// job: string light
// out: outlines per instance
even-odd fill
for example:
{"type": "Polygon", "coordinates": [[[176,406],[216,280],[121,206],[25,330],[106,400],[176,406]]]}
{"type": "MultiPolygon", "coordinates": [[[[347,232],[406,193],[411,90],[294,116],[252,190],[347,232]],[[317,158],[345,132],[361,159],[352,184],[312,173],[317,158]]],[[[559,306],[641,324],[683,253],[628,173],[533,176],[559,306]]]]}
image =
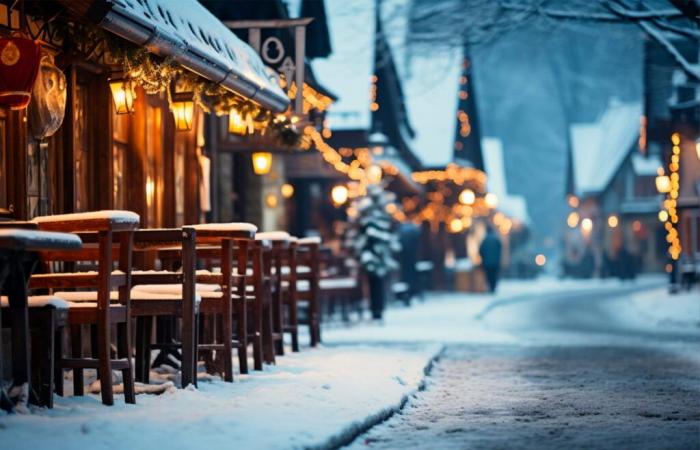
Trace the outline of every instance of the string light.
{"type": "Polygon", "coordinates": [[[673,260],[678,260],[682,250],[679,234],[677,228],[677,224],[679,220],[677,209],[677,200],[679,195],[680,183],[680,178],[679,174],[680,166],[681,136],[677,131],[671,135],[672,151],[671,159],[668,165],[669,172],[668,176],[664,175],[663,169],[659,168],[658,175],[656,179],[658,192],[667,193],[667,197],[663,202],[664,209],[659,212],[659,220],[665,222],[665,228],[667,232],[666,240],[669,244],[668,252],[673,260]],[[660,177],[665,177],[661,187],[664,189],[659,189],[659,181],[660,177]]]}

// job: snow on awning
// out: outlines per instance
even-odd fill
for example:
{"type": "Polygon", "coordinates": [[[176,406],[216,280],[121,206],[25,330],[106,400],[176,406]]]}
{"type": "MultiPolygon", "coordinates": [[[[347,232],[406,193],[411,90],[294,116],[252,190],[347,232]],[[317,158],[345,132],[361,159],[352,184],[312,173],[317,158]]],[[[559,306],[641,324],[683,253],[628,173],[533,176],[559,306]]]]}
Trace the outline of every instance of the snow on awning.
{"type": "Polygon", "coordinates": [[[519,221],[524,224],[530,224],[530,219],[527,209],[527,200],[522,196],[509,194],[507,188],[507,183],[504,163],[503,146],[501,139],[490,137],[482,137],[481,143],[487,180],[488,191],[495,194],[498,198],[498,209],[511,218],[519,221]]]}
{"type": "Polygon", "coordinates": [[[103,28],[156,54],[173,57],[178,63],[201,76],[266,108],[276,112],[285,111],[289,104],[289,99],[269,74],[268,69],[252,48],[242,41],[212,14],[195,0],[99,0],[107,9],[99,25],[103,28]]]}

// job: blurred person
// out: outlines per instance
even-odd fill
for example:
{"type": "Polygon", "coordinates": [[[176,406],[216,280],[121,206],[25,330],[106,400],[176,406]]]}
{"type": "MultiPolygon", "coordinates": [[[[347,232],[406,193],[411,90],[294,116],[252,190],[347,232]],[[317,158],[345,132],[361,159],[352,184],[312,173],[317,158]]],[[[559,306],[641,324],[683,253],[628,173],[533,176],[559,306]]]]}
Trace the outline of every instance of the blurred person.
{"type": "Polygon", "coordinates": [[[502,246],[501,242],[493,228],[489,225],[486,235],[480,245],[479,249],[479,253],[481,257],[482,265],[489,287],[490,292],[495,292],[497,286],[500,267],[501,262],[502,246]]]}

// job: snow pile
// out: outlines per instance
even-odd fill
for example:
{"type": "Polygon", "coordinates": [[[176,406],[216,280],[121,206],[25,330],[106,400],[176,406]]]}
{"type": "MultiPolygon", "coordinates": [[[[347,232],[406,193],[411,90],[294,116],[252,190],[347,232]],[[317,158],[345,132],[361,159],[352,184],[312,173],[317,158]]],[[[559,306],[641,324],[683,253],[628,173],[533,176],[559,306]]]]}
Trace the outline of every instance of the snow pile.
{"type": "Polygon", "coordinates": [[[666,287],[632,294],[627,300],[627,304],[632,306],[631,310],[637,313],[628,318],[640,325],[650,325],[665,329],[693,329],[698,330],[700,326],[700,292],[696,289],[671,295],[666,287]]]}
{"type": "Polygon", "coordinates": [[[199,389],[183,389],[157,396],[138,396],[136,405],[126,405],[118,398],[113,407],[104,407],[97,396],[57,398],[54,410],[35,410],[32,415],[2,416],[2,448],[42,448],[65,449],[88,448],[92,450],[121,448],[138,449],[167,448],[171,450],[201,448],[243,448],[247,449],[298,448],[345,442],[359,429],[363,430],[396,409],[421,384],[426,364],[440,349],[434,345],[385,348],[362,346],[308,350],[278,358],[278,366],[240,377],[232,384],[219,381],[199,382],[199,389]]]}

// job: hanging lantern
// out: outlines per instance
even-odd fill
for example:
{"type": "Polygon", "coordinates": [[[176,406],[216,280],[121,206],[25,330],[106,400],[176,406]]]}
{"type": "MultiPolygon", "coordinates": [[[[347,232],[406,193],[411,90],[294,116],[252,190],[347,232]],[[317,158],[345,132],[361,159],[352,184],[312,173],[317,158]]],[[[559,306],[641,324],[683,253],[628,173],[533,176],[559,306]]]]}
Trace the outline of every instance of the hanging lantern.
{"type": "Polygon", "coordinates": [[[254,131],[254,126],[252,117],[250,113],[243,113],[234,108],[232,108],[229,113],[229,120],[228,129],[229,133],[240,135],[252,134],[254,131]]]}
{"type": "Polygon", "coordinates": [[[180,79],[172,82],[170,88],[170,94],[171,102],[170,107],[174,117],[177,131],[187,131],[192,130],[194,113],[194,93],[184,80],[180,79]]]}
{"type": "Polygon", "coordinates": [[[133,82],[129,78],[123,77],[114,77],[109,79],[109,82],[115,107],[115,114],[129,114],[134,112],[136,95],[133,82]]]}
{"type": "Polygon", "coordinates": [[[40,46],[31,39],[16,37],[0,38],[0,105],[14,110],[26,108],[31,99],[31,90],[38,73],[40,58],[40,46]]]}
{"type": "Polygon", "coordinates": [[[37,79],[32,91],[32,101],[28,110],[29,125],[33,136],[40,140],[53,135],[60,127],[64,119],[67,93],[67,86],[64,74],[55,66],[52,55],[48,53],[42,53],[37,79]]]}
{"type": "Polygon", "coordinates": [[[254,173],[258,175],[264,175],[268,174],[271,170],[272,164],[272,154],[268,152],[253,152],[252,155],[252,162],[254,173]]]}

